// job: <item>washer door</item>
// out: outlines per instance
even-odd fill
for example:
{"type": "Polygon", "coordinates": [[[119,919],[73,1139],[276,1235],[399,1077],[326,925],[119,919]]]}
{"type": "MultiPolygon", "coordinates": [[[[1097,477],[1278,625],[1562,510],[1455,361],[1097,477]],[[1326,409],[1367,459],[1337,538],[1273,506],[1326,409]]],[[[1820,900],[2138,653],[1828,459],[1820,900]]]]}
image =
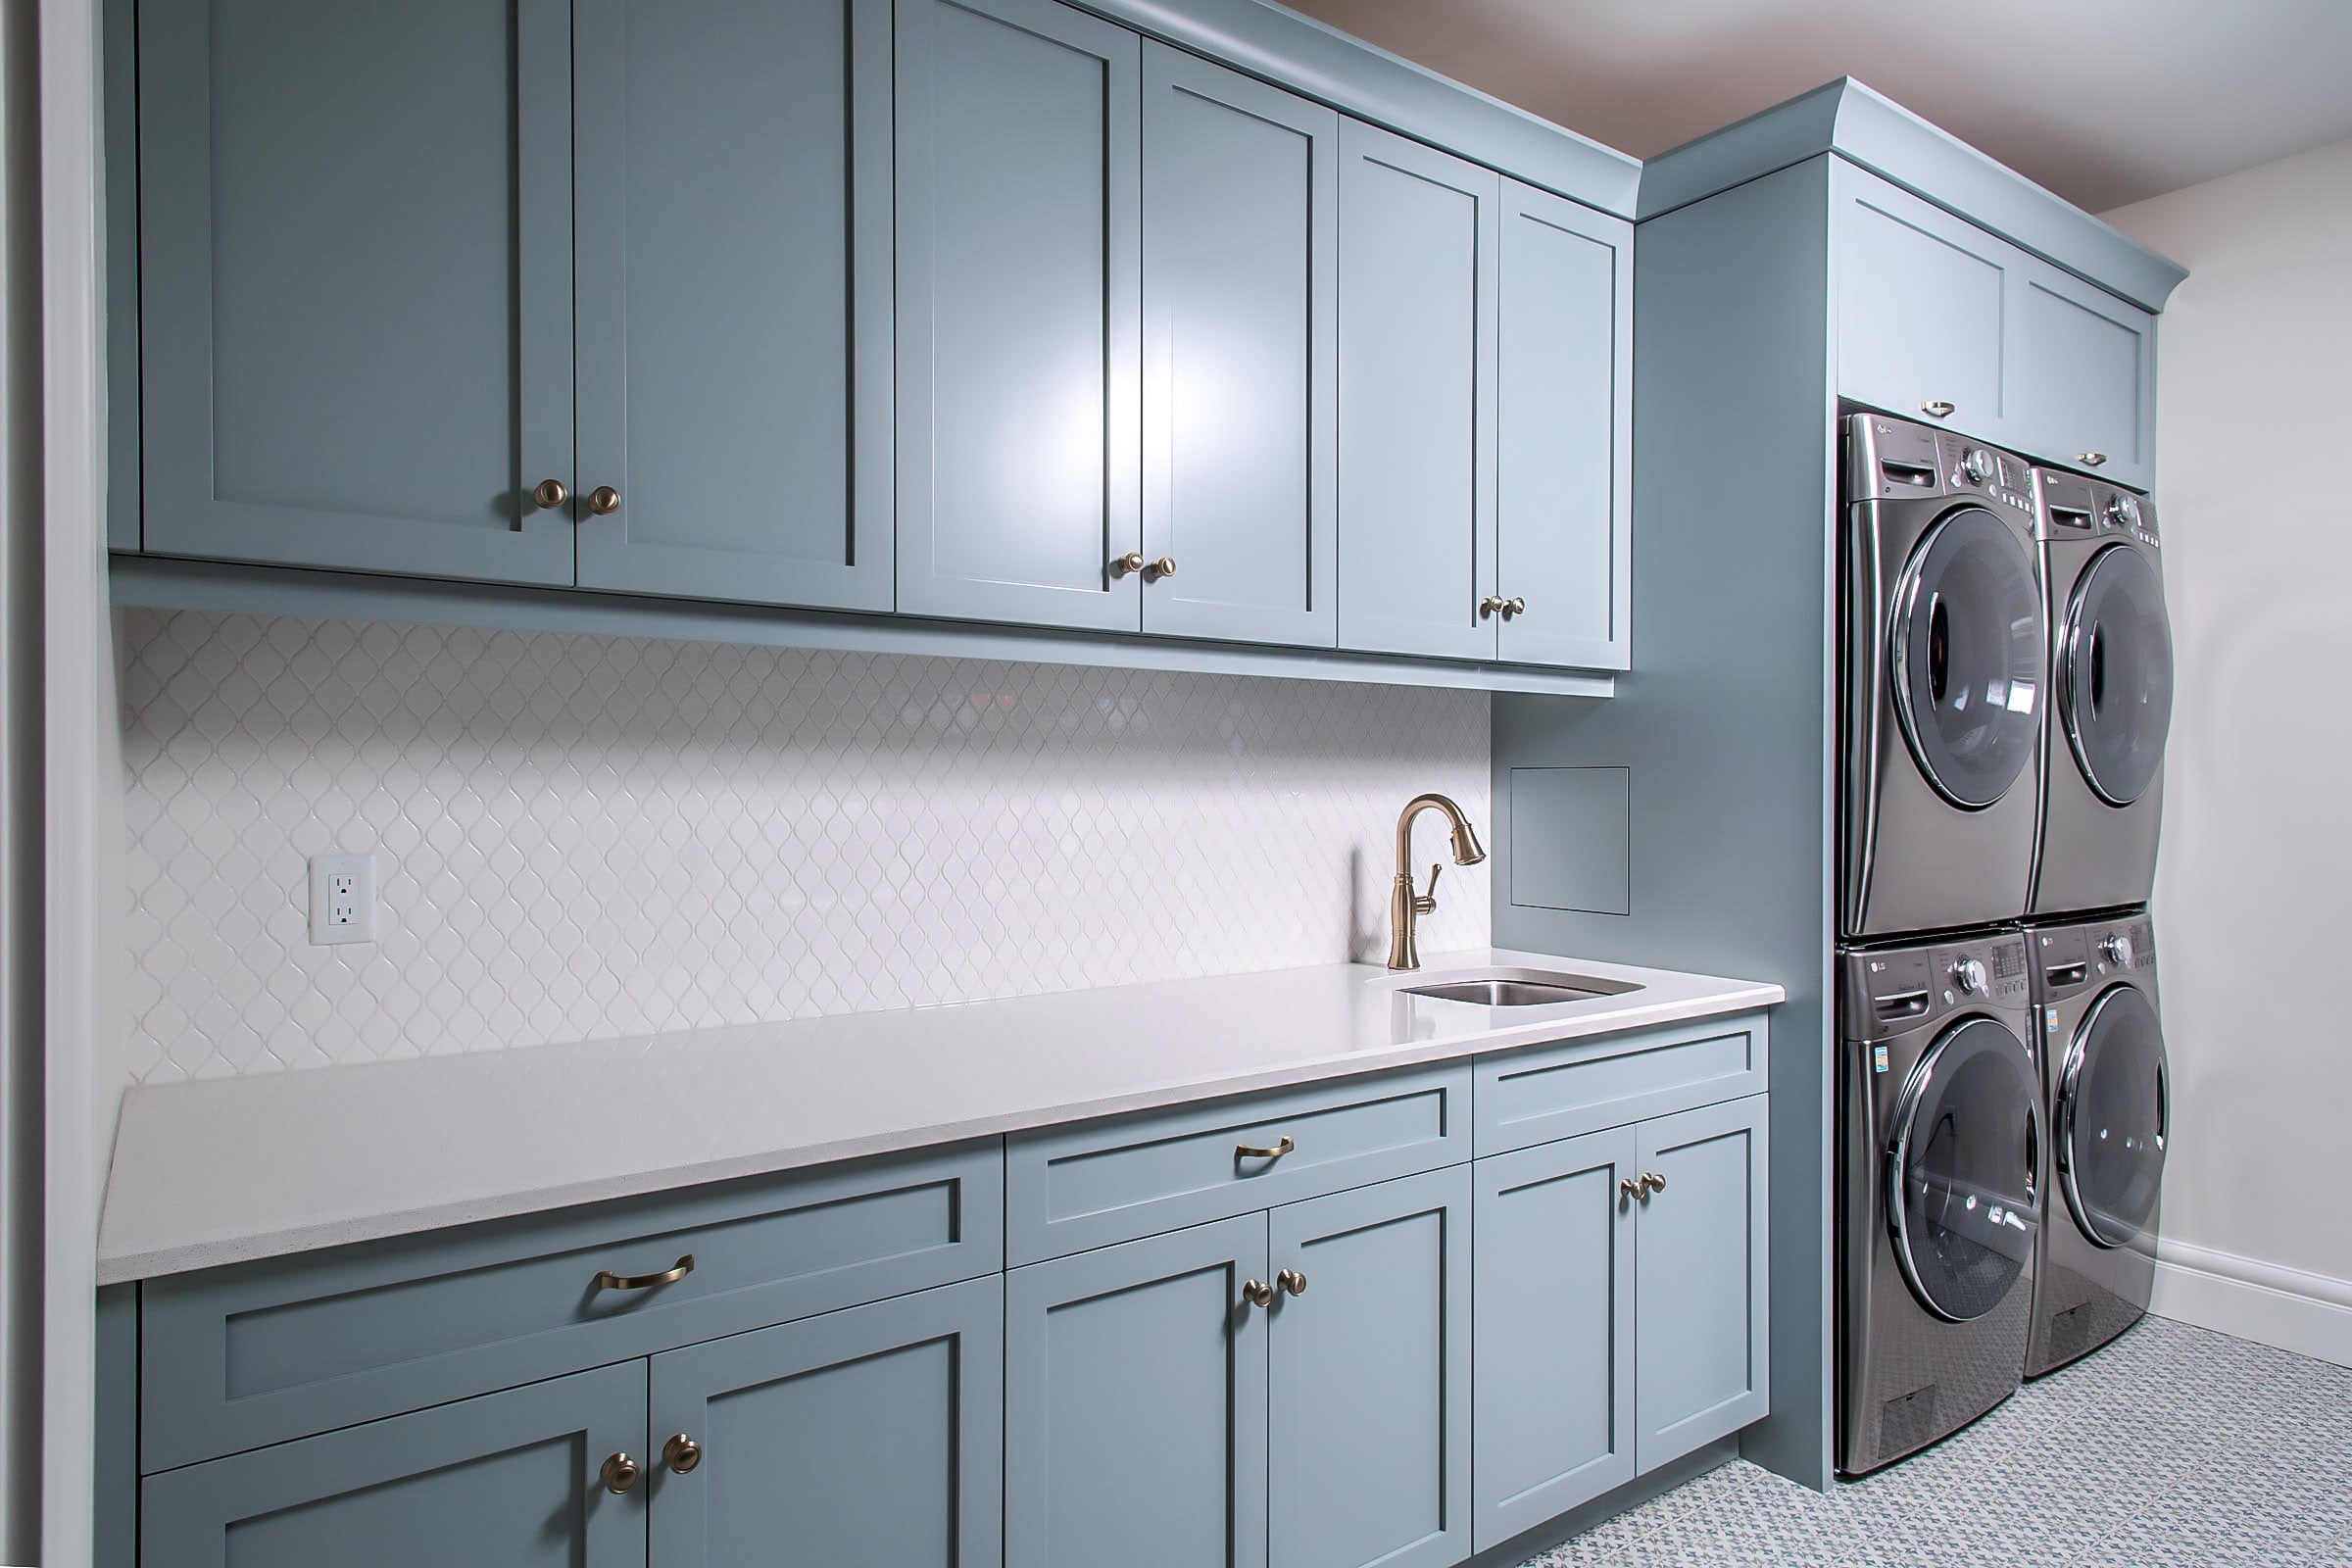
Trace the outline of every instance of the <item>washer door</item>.
{"type": "Polygon", "coordinates": [[[1896,1259],[1921,1303],[1943,1320],[1963,1323],[2000,1306],[2031,1266],[2039,1217],[2035,1187],[2041,1133],[2037,1093],[2024,1044],[2004,1025],[1982,1015],[1951,1025],[1925,1054],[1903,1088],[1888,1154],[1888,1205],[1896,1259]]]}
{"type": "Polygon", "coordinates": [[[1891,663],[1898,719],[1916,763],[1943,799],[1964,809],[1981,809],[1998,802],[2034,758],[2044,619],[2032,556],[2014,531],[1984,508],[1968,507],[1943,516],[1921,538],[1898,582],[1893,605],[1891,663]]]}
{"type": "Polygon", "coordinates": [[[2063,628],[2059,662],[2059,707],[2070,747],[2090,789],[2111,806],[2128,806],[2149,787],[2161,763],[2168,733],[2174,679],[2172,649],[2160,579],[2140,549],[2113,543],[2096,555],[2078,580],[2063,628]]]}
{"type": "Polygon", "coordinates": [[[2169,1129],[2169,1080],[2166,1054],[2156,1012],[2138,987],[2121,982],[2098,997],[2075,1034],[2059,1077],[2053,1108],[2056,1164],[2069,1206],[2085,1237],[2103,1248],[2152,1245],[2169,1129]]]}

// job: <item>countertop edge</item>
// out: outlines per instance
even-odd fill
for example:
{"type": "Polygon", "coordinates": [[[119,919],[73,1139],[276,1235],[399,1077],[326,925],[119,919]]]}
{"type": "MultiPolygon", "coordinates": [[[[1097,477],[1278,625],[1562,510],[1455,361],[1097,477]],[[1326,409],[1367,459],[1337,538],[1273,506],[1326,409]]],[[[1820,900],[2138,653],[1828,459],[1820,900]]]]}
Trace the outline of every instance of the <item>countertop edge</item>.
{"type": "Polygon", "coordinates": [[[201,1238],[177,1245],[110,1252],[102,1230],[95,1280],[103,1287],[497,1220],[519,1218],[592,1203],[963,1143],[1320,1082],[1327,1082],[1766,1008],[1787,1001],[1784,987],[1762,982],[1729,981],[1702,995],[1618,1005],[1581,1018],[1537,1020],[1483,1034],[1286,1062],[1259,1070],[1173,1080],[1126,1092],[951,1120],[907,1124],[846,1137],[531,1189],[519,1188],[476,1199],[331,1217],[297,1226],[201,1238]]]}

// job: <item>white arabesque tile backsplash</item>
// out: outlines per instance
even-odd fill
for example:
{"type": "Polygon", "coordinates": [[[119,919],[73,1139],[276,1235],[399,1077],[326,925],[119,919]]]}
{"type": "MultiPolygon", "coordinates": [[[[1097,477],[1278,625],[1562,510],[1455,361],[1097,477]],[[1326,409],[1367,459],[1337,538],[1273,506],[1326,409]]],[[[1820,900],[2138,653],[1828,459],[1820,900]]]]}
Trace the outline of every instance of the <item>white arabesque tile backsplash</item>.
{"type": "MultiPolygon", "coordinates": [[[[1448,792],[1490,832],[1489,699],[1474,693],[298,618],[131,611],[121,619],[127,824],[129,1072],[143,1083],[457,1053],[1381,956],[1396,812],[1421,789],[1448,792]],[[377,856],[378,941],[318,948],[307,943],[307,857],[335,850],[377,856]]],[[[1486,946],[1491,929],[1489,867],[1447,868],[1423,949],[1486,946]]],[[[1423,859],[1443,858],[1443,832],[1425,817],[1423,859]]]]}

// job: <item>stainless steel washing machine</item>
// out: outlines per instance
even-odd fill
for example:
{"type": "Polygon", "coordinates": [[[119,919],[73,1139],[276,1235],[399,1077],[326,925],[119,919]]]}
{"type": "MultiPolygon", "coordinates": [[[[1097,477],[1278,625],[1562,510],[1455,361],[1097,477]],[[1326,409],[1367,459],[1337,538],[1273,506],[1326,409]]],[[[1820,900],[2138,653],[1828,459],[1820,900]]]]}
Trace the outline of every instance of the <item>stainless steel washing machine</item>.
{"type": "Polygon", "coordinates": [[[2040,1228],[2041,1095],[2028,1033],[2030,1006],[2025,937],[2013,929],[1930,945],[1841,952],[1838,968],[1838,1472],[1865,1474],[1956,1431],[2005,1399],[2020,1385],[2028,1343],[2035,1242],[2040,1228]]]}
{"type": "Polygon", "coordinates": [[[2035,472],[2041,578],[2049,630],[2048,711],[2040,739],[2040,819],[2029,915],[2144,905],[2151,895],[2160,822],[2162,768],[2174,689],[2173,653],[2161,575],[2160,539],[2155,509],[2143,496],[2076,474],[2044,468],[2035,472]]]}
{"type": "Polygon", "coordinates": [[[2017,457],[1945,432],[1883,415],[1852,414],[1843,424],[1846,511],[1841,596],[1840,934],[1849,940],[2018,919],[2027,906],[2037,820],[2036,759],[2046,657],[2042,598],[2036,568],[2032,466],[2017,457]]]}
{"type": "Polygon", "coordinates": [[[2153,1279],[2163,1171],[2169,1136],[2170,1084],[2158,1005],[2153,926],[2145,910],[2084,922],[2027,927],[2048,1131],[2044,1190],[2052,1193],[2036,1254],[2027,1376],[2039,1376],[2108,1343],[2145,1314],[2153,1279]]]}

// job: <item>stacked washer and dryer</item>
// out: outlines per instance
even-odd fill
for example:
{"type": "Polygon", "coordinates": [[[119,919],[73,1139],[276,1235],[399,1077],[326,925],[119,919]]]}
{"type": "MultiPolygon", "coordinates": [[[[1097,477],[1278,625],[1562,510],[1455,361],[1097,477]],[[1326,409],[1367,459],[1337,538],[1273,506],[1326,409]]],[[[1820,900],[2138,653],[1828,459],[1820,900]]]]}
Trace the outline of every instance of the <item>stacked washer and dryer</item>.
{"type": "Polygon", "coordinates": [[[1851,1477],[1878,1468],[1962,1428],[2035,1375],[2106,1343],[2144,1312],[2150,1286],[2168,1105],[2148,913],[2172,673],[2153,511],[2141,497],[1936,428],[1864,411],[1843,418],[1845,531],[1841,544],[1838,1136],[1838,1471],[1851,1477]]]}

